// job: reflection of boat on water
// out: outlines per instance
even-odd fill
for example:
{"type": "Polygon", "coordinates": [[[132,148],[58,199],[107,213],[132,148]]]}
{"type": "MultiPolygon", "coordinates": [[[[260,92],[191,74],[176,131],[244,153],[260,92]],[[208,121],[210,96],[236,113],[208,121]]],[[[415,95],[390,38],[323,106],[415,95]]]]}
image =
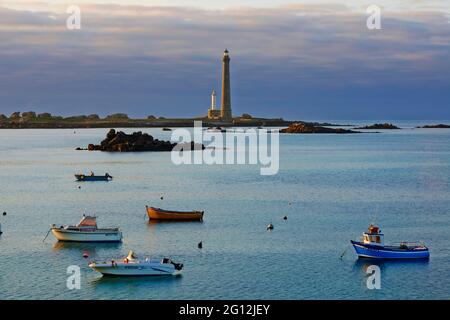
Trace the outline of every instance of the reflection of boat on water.
{"type": "Polygon", "coordinates": [[[148,220],[148,224],[149,226],[164,225],[175,224],[180,223],[181,225],[184,221],[184,223],[197,224],[202,224],[202,220],[160,220],[150,219],[148,220]]]}
{"type": "Polygon", "coordinates": [[[171,276],[151,276],[147,277],[139,276],[128,276],[124,277],[118,276],[97,276],[91,279],[90,284],[96,286],[106,287],[110,290],[120,290],[126,287],[132,286],[133,287],[148,288],[148,290],[155,290],[155,285],[159,286],[163,285],[165,289],[176,284],[176,282],[183,278],[183,273],[179,273],[171,276]]]}
{"type": "Polygon", "coordinates": [[[199,221],[203,220],[204,211],[180,211],[166,210],[158,208],[150,207],[146,206],[147,213],[150,220],[159,220],[182,221],[195,221],[195,220],[199,221]]]}
{"type": "Polygon", "coordinates": [[[107,173],[104,175],[94,175],[92,172],[90,175],[80,174],[75,174],[77,181],[109,181],[113,179],[114,178],[107,173]]]}
{"type": "Polygon", "coordinates": [[[96,217],[83,215],[82,220],[75,226],[66,226],[56,227],[54,224],[50,229],[53,235],[60,241],[85,242],[118,242],[122,241],[122,233],[119,228],[97,228],[96,217]]]}
{"type": "Polygon", "coordinates": [[[366,273],[367,268],[373,265],[377,265],[382,271],[386,268],[401,268],[403,271],[406,268],[418,268],[417,270],[421,268],[429,268],[429,259],[402,259],[404,260],[396,259],[391,260],[387,259],[356,259],[353,264],[352,268],[355,270],[361,270],[366,273]]]}
{"type": "Polygon", "coordinates": [[[64,250],[71,250],[80,252],[86,250],[92,255],[99,249],[114,249],[119,248],[122,244],[122,242],[72,242],[58,241],[53,244],[53,251],[64,250]]]}
{"type": "Polygon", "coordinates": [[[350,240],[359,258],[384,259],[429,259],[429,251],[427,247],[422,244],[403,242],[396,246],[387,246],[383,244],[383,240],[384,236],[378,227],[371,225],[368,229],[368,231],[363,233],[362,241],[356,241],[350,240]]]}
{"type": "Polygon", "coordinates": [[[142,261],[138,260],[133,251],[130,251],[127,257],[121,261],[112,260],[107,262],[92,262],[89,266],[90,268],[107,276],[157,276],[176,275],[182,270],[183,264],[176,263],[167,258],[159,259],[153,259],[147,258],[142,261]]]}

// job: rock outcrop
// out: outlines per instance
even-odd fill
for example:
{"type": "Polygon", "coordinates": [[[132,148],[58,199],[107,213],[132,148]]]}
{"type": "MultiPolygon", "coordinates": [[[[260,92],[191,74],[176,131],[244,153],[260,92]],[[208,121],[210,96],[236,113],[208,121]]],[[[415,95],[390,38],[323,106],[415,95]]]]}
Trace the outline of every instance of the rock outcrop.
{"type": "Polygon", "coordinates": [[[416,128],[450,128],[450,125],[442,124],[438,124],[436,125],[425,125],[420,127],[420,126],[416,128]]]}
{"type": "Polygon", "coordinates": [[[400,129],[400,128],[390,123],[375,123],[377,124],[361,127],[355,129],[400,129]]]}
{"type": "Polygon", "coordinates": [[[352,133],[357,133],[359,132],[340,128],[337,129],[319,126],[316,126],[312,124],[308,123],[294,123],[288,126],[288,128],[282,129],[281,128],[280,133],[291,133],[304,134],[327,133],[341,134],[352,133]]]}
{"type": "Polygon", "coordinates": [[[113,128],[107,134],[106,138],[99,145],[91,144],[88,145],[87,149],[76,148],[76,150],[103,151],[112,152],[132,152],[155,151],[171,151],[176,146],[182,146],[184,150],[201,150],[205,149],[204,145],[193,144],[195,142],[181,144],[173,143],[166,141],[155,139],[150,134],[139,132],[135,132],[131,134],[127,134],[121,131],[116,132],[113,128]]]}

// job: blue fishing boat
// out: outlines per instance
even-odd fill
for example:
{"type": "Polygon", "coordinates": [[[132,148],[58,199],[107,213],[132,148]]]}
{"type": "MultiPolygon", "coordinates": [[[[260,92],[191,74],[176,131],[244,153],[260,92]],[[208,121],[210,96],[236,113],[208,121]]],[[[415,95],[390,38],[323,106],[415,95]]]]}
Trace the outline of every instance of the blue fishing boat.
{"type": "Polygon", "coordinates": [[[113,179],[114,178],[107,173],[106,174],[101,176],[97,175],[94,175],[94,173],[92,171],[91,174],[87,175],[83,174],[75,174],[77,181],[109,181],[113,179]]]}
{"type": "Polygon", "coordinates": [[[429,259],[429,250],[425,245],[416,243],[403,242],[395,246],[387,246],[383,244],[384,235],[378,227],[371,224],[367,232],[363,232],[362,241],[356,241],[350,240],[359,258],[386,259],[429,259]]]}

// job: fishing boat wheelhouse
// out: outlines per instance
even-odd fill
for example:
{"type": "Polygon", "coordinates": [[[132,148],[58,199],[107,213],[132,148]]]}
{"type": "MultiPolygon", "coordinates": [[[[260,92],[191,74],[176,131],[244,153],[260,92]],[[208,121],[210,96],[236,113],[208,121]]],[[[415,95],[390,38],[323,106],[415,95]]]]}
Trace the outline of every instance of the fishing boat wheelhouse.
{"type": "Polygon", "coordinates": [[[384,234],[382,234],[380,229],[376,226],[372,225],[370,225],[368,229],[368,231],[363,233],[363,243],[366,244],[376,246],[383,246],[384,238],[384,234]]]}

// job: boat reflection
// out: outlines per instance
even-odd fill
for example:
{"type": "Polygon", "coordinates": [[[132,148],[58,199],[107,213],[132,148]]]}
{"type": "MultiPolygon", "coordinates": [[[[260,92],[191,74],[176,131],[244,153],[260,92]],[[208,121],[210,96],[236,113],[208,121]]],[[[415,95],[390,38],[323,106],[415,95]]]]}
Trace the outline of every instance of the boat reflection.
{"type": "Polygon", "coordinates": [[[188,228],[194,226],[201,226],[203,225],[203,221],[184,221],[174,220],[170,221],[164,220],[149,220],[147,223],[147,227],[151,230],[155,230],[158,228],[161,230],[168,228],[171,228],[176,226],[178,228],[188,228]]]}
{"type": "Polygon", "coordinates": [[[428,264],[429,260],[425,259],[413,259],[397,260],[363,259],[359,259],[355,260],[353,267],[354,270],[360,270],[366,273],[369,266],[375,265],[379,267],[382,271],[389,267],[390,268],[399,268],[411,267],[428,268],[428,264]]]}
{"type": "Polygon", "coordinates": [[[204,222],[201,220],[149,220],[148,223],[149,225],[168,224],[201,224],[204,222]]]}
{"type": "Polygon", "coordinates": [[[65,250],[69,250],[86,251],[90,253],[94,253],[97,249],[111,249],[118,248],[123,244],[120,242],[115,242],[107,243],[107,242],[89,243],[66,242],[57,241],[53,246],[53,251],[65,250]]]}
{"type": "Polygon", "coordinates": [[[177,275],[169,276],[165,275],[161,276],[127,276],[123,277],[119,276],[104,276],[100,275],[96,278],[91,281],[90,283],[95,286],[101,286],[105,285],[120,288],[124,286],[136,285],[140,285],[150,283],[154,285],[163,284],[165,285],[170,284],[174,284],[182,279],[183,275],[178,273],[177,275]]]}

